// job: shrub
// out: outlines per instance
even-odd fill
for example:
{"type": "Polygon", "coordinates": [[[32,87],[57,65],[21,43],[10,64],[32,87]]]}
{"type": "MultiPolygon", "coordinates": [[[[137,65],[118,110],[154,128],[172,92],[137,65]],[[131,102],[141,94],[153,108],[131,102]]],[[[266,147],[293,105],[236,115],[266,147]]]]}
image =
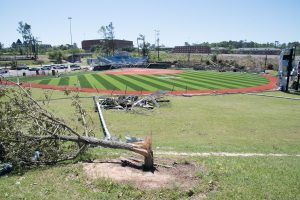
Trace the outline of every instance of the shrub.
{"type": "Polygon", "coordinates": [[[214,62],[218,61],[217,60],[217,56],[218,55],[214,54],[211,56],[211,60],[214,62]]]}
{"type": "Polygon", "coordinates": [[[274,68],[273,64],[268,64],[267,67],[268,70],[273,70],[274,68]]]}

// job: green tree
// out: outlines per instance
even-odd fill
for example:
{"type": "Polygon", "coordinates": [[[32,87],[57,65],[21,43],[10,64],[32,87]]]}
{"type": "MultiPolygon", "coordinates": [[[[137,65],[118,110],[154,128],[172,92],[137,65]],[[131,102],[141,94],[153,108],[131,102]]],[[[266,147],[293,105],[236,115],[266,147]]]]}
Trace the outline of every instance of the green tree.
{"type": "Polygon", "coordinates": [[[27,53],[27,57],[30,53],[30,57],[31,56],[33,52],[35,57],[37,60],[37,54],[36,50],[37,40],[32,34],[31,29],[31,25],[27,24],[28,23],[24,23],[21,21],[17,24],[19,25],[17,29],[17,31],[21,34],[23,41],[23,47],[21,48],[25,48],[27,53]]]}
{"type": "Polygon", "coordinates": [[[149,56],[149,53],[150,43],[146,42],[145,37],[145,35],[141,34],[139,34],[139,38],[138,36],[137,40],[141,40],[142,42],[143,43],[139,44],[139,48],[140,47],[142,51],[142,55],[145,56],[149,56]]]}
{"type": "Polygon", "coordinates": [[[0,42],[0,55],[3,54],[4,48],[3,50],[4,45],[0,42]]]}
{"type": "Polygon", "coordinates": [[[113,23],[111,22],[110,21],[109,25],[105,26],[101,26],[99,30],[98,29],[98,33],[102,34],[104,41],[102,45],[101,45],[104,51],[107,55],[111,55],[110,54],[114,55],[115,48],[114,44],[114,40],[115,36],[113,23]]]}
{"type": "Polygon", "coordinates": [[[29,41],[29,40],[31,37],[32,36],[31,31],[31,26],[29,24],[25,23],[24,23],[22,21],[18,22],[19,26],[18,25],[17,31],[21,34],[23,39],[23,44],[26,40],[26,42],[29,41]]]}
{"type": "Polygon", "coordinates": [[[64,51],[58,50],[54,50],[48,53],[49,59],[54,61],[55,63],[60,64],[62,63],[63,59],[67,58],[66,57],[64,53],[62,52],[64,51]]]}

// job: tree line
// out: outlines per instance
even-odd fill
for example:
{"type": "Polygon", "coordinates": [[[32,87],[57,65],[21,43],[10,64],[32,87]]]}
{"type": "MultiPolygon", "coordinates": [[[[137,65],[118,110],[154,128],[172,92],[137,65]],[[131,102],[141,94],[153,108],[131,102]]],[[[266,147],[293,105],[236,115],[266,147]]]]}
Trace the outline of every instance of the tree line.
{"type": "MultiPolygon", "coordinates": [[[[280,49],[289,48],[295,46],[300,47],[300,43],[299,42],[295,42],[281,43],[281,44],[277,41],[273,42],[275,43],[270,42],[264,43],[259,43],[251,41],[248,42],[244,40],[236,41],[229,40],[229,41],[214,42],[214,43],[205,42],[198,44],[200,43],[194,43],[191,45],[201,45],[208,46],[213,48],[217,47],[221,47],[230,49],[245,48],[282,48],[280,49]]],[[[185,43],[186,46],[189,43],[185,43]]]]}

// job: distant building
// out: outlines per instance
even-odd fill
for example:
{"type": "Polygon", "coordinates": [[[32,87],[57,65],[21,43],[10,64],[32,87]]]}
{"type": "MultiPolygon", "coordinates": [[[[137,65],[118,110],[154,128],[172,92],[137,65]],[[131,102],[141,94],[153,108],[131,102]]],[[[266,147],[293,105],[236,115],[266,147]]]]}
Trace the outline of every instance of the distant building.
{"type": "Polygon", "coordinates": [[[49,44],[39,44],[39,47],[42,48],[49,49],[47,48],[51,48],[53,47],[49,44]]]}
{"type": "Polygon", "coordinates": [[[67,59],[65,59],[69,62],[73,62],[71,63],[77,62],[81,62],[81,58],[86,57],[92,57],[92,53],[76,53],[72,54],[68,54],[67,56],[67,59]]]}
{"type": "Polygon", "coordinates": [[[279,55],[281,53],[281,49],[273,48],[238,48],[240,49],[235,49],[235,53],[240,54],[248,54],[265,55],[279,55]]]}
{"type": "Polygon", "coordinates": [[[175,46],[172,52],[175,53],[211,53],[211,51],[210,47],[206,46],[175,46]]]}
{"type": "MultiPolygon", "coordinates": [[[[172,47],[159,47],[159,50],[162,51],[170,51],[168,52],[173,51],[174,48],[172,47]]],[[[154,49],[157,50],[157,48],[154,49]]]]}
{"type": "MultiPolygon", "coordinates": [[[[83,40],[82,43],[82,49],[87,50],[85,51],[90,51],[93,46],[97,46],[97,45],[101,46],[102,45],[107,44],[108,39],[96,39],[92,40],[83,40]]],[[[114,39],[113,42],[115,50],[129,49],[133,48],[133,41],[123,40],[114,39]]]]}

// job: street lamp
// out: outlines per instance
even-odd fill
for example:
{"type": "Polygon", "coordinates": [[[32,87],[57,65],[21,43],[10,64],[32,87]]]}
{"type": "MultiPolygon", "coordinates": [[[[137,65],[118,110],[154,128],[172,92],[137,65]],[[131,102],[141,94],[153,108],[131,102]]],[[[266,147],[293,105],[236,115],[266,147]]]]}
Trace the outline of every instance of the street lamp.
{"type": "Polygon", "coordinates": [[[158,62],[159,60],[159,37],[160,31],[158,30],[154,30],[155,32],[155,43],[157,43],[157,52],[158,62]]]}
{"type": "MultiPolygon", "coordinates": [[[[68,17],[70,26],[70,34],[71,42],[70,47],[72,48],[73,47],[72,38],[72,34],[71,23],[72,17],[68,17]]],[[[73,51],[72,52],[72,62],[74,62],[74,58],[73,51]]]]}

